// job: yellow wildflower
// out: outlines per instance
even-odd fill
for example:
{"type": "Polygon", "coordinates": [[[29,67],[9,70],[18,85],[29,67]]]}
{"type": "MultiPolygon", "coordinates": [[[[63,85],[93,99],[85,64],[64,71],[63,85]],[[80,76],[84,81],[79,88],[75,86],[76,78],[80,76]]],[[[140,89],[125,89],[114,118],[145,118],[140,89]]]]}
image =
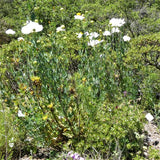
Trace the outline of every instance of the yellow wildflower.
{"type": "Polygon", "coordinates": [[[53,103],[50,104],[46,107],[51,108],[53,107],[53,103]]]}
{"type": "Polygon", "coordinates": [[[31,95],[33,95],[35,93],[32,91],[30,91],[31,95]]]}
{"type": "Polygon", "coordinates": [[[34,61],[33,64],[37,64],[37,61],[34,61]]]}
{"type": "Polygon", "coordinates": [[[82,79],[83,84],[84,83],[87,81],[85,77],[82,79]]]}
{"type": "Polygon", "coordinates": [[[43,120],[47,120],[48,119],[48,115],[46,115],[42,117],[43,120]]]}
{"type": "Polygon", "coordinates": [[[117,74],[115,74],[115,78],[119,78],[119,75],[117,74]]]}
{"type": "Polygon", "coordinates": [[[35,84],[39,84],[40,82],[40,77],[36,76],[32,76],[31,79],[35,84]]]}

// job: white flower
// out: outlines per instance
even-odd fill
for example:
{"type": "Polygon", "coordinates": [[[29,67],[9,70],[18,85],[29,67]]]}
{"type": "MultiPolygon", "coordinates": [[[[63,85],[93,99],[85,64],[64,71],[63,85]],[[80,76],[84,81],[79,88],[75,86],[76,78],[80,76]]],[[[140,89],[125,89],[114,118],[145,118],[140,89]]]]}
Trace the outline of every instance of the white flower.
{"type": "Polygon", "coordinates": [[[129,36],[125,35],[124,37],[123,35],[123,40],[126,41],[130,41],[131,38],[129,36]]]}
{"type": "Polygon", "coordinates": [[[124,19],[112,18],[109,22],[109,24],[113,27],[120,27],[124,25],[125,23],[124,19]]]}
{"type": "Polygon", "coordinates": [[[60,8],[60,10],[63,10],[65,8],[60,8]]]}
{"type": "Polygon", "coordinates": [[[119,28],[115,27],[113,27],[111,31],[111,33],[119,33],[120,32],[119,28]]]}
{"type": "Polygon", "coordinates": [[[18,40],[19,41],[24,41],[24,38],[23,37],[19,37],[18,40]]]}
{"type": "Polygon", "coordinates": [[[87,32],[83,33],[87,36],[89,36],[89,32],[87,32]]]}
{"type": "Polygon", "coordinates": [[[30,20],[27,20],[26,23],[22,24],[25,26],[29,23],[30,23],[30,20]]]}
{"type": "Polygon", "coordinates": [[[80,20],[83,20],[85,17],[81,15],[76,15],[75,14],[74,19],[80,20]]]}
{"type": "Polygon", "coordinates": [[[110,36],[112,34],[108,31],[105,31],[103,34],[103,36],[110,36]]]}
{"type": "Polygon", "coordinates": [[[28,137],[27,137],[25,141],[27,141],[31,142],[33,139],[34,138],[28,137]]]}
{"type": "Polygon", "coordinates": [[[100,54],[100,58],[101,58],[105,55],[102,54],[100,54]]]}
{"type": "Polygon", "coordinates": [[[88,46],[92,46],[93,47],[98,44],[103,42],[104,40],[99,41],[101,40],[90,40],[90,42],[88,42],[88,46]]]}
{"type": "Polygon", "coordinates": [[[91,32],[89,36],[89,39],[92,40],[94,38],[96,38],[100,35],[96,32],[91,32]]]}
{"type": "Polygon", "coordinates": [[[63,119],[65,117],[61,116],[58,116],[59,119],[63,119]]]}
{"type": "Polygon", "coordinates": [[[11,30],[13,29],[8,29],[8,31],[7,29],[5,33],[8,34],[13,34],[11,35],[15,34],[15,31],[11,30]]]}
{"type": "Polygon", "coordinates": [[[9,146],[12,148],[14,145],[14,143],[9,143],[9,146]]]}
{"type": "Polygon", "coordinates": [[[56,32],[58,32],[65,31],[65,27],[66,26],[62,25],[61,26],[56,28],[56,32]]]}
{"type": "Polygon", "coordinates": [[[67,155],[70,156],[73,154],[73,151],[70,151],[70,153],[69,151],[67,155]]]}
{"type": "Polygon", "coordinates": [[[37,22],[27,21],[27,23],[23,28],[22,26],[21,32],[24,34],[29,34],[33,32],[39,32],[43,30],[43,26],[38,24],[37,22]]]}
{"type": "Polygon", "coordinates": [[[149,113],[147,113],[145,117],[149,122],[153,120],[155,118],[149,113]]]}
{"type": "Polygon", "coordinates": [[[81,38],[83,35],[83,33],[81,32],[79,33],[77,33],[77,38],[81,38]]]}
{"type": "Polygon", "coordinates": [[[25,116],[20,109],[19,111],[18,109],[18,117],[25,117],[25,116]]]}

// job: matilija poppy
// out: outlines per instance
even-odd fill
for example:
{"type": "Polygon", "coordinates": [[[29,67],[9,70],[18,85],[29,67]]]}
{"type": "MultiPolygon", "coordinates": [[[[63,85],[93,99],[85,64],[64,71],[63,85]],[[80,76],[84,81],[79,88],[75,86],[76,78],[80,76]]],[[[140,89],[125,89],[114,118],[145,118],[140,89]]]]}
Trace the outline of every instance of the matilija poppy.
{"type": "Polygon", "coordinates": [[[11,35],[15,34],[15,31],[11,29],[8,29],[8,31],[7,29],[5,33],[7,34],[11,34],[11,35]]]}
{"type": "Polygon", "coordinates": [[[27,23],[23,28],[22,26],[21,32],[24,34],[29,34],[33,32],[39,32],[43,30],[43,26],[37,23],[38,22],[27,21],[27,23]]]}
{"type": "Polygon", "coordinates": [[[19,41],[24,41],[24,38],[23,37],[19,37],[18,40],[19,41]]]}
{"type": "Polygon", "coordinates": [[[74,17],[75,18],[73,19],[82,20],[85,18],[82,14],[81,16],[81,13],[77,13],[74,17]]]}
{"type": "Polygon", "coordinates": [[[125,20],[124,19],[116,18],[112,18],[109,22],[109,24],[113,27],[120,27],[124,25],[125,24],[125,20]]]}
{"type": "Polygon", "coordinates": [[[82,32],[78,33],[77,34],[77,38],[82,38],[83,34],[82,32]]]}
{"type": "Polygon", "coordinates": [[[93,47],[100,43],[101,43],[105,40],[90,40],[90,42],[88,42],[88,46],[92,46],[93,47]]]}
{"type": "Polygon", "coordinates": [[[124,37],[123,35],[123,40],[126,41],[130,41],[131,38],[129,36],[125,35],[124,37]]]}
{"type": "Polygon", "coordinates": [[[103,36],[110,36],[112,34],[108,31],[104,31],[103,36]]]}
{"type": "Polygon", "coordinates": [[[25,117],[25,116],[20,109],[19,111],[18,109],[18,117],[25,117]]]}
{"type": "Polygon", "coordinates": [[[66,26],[62,25],[61,26],[56,28],[56,32],[58,32],[65,31],[65,27],[66,26]]]}
{"type": "Polygon", "coordinates": [[[92,40],[94,38],[96,38],[100,35],[96,32],[91,32],[89,35],[89,39],[92,40]]]}

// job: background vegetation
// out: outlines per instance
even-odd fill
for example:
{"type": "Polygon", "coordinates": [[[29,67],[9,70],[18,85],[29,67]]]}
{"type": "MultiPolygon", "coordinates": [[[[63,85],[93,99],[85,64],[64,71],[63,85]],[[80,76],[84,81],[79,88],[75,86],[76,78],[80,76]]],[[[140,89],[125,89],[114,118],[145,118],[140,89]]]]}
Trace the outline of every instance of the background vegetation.
{"type": "MultiPolygon", "coordinates": [[[[144,152],[143,145],[144,136],[143,131],[144,117],[146,112],[152,113],[156,120],[157,125],[159,125],[160,89],[160,35],[159,30],[160,2],[157,0],[129,0],[111,0],[80,0],[76,1],[68,0],[30,0],[26,1],[16,0],[0,0],[0,22],[1,26],[0,39],[0,99],[0,129],[0,153],[1,159],[8,159],[20,157],[22,152],[31,154],[36,152],[40,147],[50,149],[50,155],[49,159],[58,158],[59,153],[63,153],[60,158],[68,156],[66,153],[72,150],[79,153],[82,157],[100,159],[144,159],[143,152],[144,152]],[[27,35],[22,34],[21,29],[25,24],[27,20],[35,21],[44,26],[42,32],[34,32],[27,35]],[[112,32],[112,28],[108,21],[113,18],[120,18],[125,20],[125,24],[119,28],[120,32],[106,36],[103,34],[105,30],[112,32]],[[91,42],[90,36],[94,31],[99,35],[91,40],[97,40],[99,44],[91,46],[87,45],[91,42]],[[4,32],[8,29],[13,29],[17,33],[13,35],[9,35],[4,32]],[[85,17],[83,21],[73,18],[77,13],[85,17]],[[131,41],[123,41],[125,35],[131,37],[131,41]],[[61,26],[64,31],[57,32],[57,28],[61,26]],[[18,42],[17,37],[22,37],[25,39],[18,42]],[[78,37],[79,33],[82,37],[78,37]]],[[[150,155],[154,158],[154,154],[150,155]]]]}

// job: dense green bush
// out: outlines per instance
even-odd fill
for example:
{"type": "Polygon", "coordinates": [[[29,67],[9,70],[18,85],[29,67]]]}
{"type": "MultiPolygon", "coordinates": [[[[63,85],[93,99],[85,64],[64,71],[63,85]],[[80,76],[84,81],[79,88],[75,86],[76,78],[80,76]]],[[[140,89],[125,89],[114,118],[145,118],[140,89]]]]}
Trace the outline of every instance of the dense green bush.
{"type": "Polygon", "coordinates": [[[141,93],[141,99],[142,97],[141,103],[148,109],[154,109],[154,104],[158,104],[159,102],[158,93],[159,95],[159,89],[160,78],[159,80],[160,72],[160,54],[159,49],[160,41],[159,33],[155,33],[157,34],[153,34],[142,36],[141,36],[132,41],[131,48],[126,55],[127,55],[125,60],[130,69],[132,70],[137,78],[139,84],[139,88],[141,93]]]}

